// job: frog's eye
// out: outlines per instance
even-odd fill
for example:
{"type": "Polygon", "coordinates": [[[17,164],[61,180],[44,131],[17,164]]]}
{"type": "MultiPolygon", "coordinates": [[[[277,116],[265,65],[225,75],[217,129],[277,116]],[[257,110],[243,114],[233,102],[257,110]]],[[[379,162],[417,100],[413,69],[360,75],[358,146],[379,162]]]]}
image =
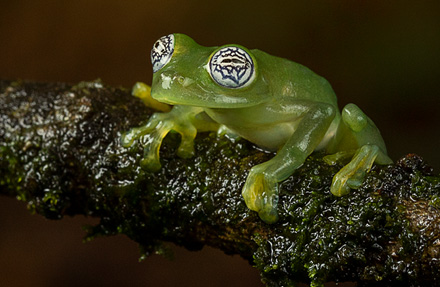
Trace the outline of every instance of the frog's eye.
{"type": "Polygon", "coordinates": [[[164,36],[159,39],[155,42],[151,51],[151,60],[153,67],[153,73],[157,72],[159,70],[169,62],[173,54],[174,50],[174,36],[175,35],[171,34],[170,35],[164,36]]]}
{"type": "Polygon", "coordinates": [[[229,46],[220,49],[214,53],[209,62],[209,72],[212,79],[221,86],[228,88],[240,88],[248,85],[255,79],[255,69],[253,61],[250,55],[244,50],[238,47],[233,46],[229,46]]]}

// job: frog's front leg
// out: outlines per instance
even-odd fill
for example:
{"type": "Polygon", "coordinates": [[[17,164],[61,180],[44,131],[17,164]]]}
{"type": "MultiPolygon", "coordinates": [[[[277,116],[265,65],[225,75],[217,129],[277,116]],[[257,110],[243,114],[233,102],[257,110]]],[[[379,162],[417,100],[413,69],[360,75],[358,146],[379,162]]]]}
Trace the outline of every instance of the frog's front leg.
{"type": "Polygon", "coordinates": [[[200,121],[196,116],[204,111],[202,108],[187,106],[174,106],[170,112],[166,113],[157,113],[153,114],[147,123],[143,126],[131,129],[130,131],[122,136],[122,145],[128,147],[132,145],[135,139],[139,139],[141,144],[144,148],[144,158],[141,163],[141,166],[148,171],[158,171],[161,167],[159,156],[159,150],[163,139],[172,129],[181,135],[181,142],[177,152],[180,157],[187,158],[194,155],[194,147],[193,142],[197,132],[197,128],[201,125],[200,121]]]}
{"type": "Polygon", "coordinates": [[[268,161],[253,167],[248,176],[242,191],[242,194],[248,208],[258,212],[261,219],[267,223],[273,223],[277,221],[278,217],[277,209],[278,197],[278,183],[284,180],[288,177],[299,167],[304,163],[305,159],[309,156],[322,140],[328,129],[336,113],[336,109],[332,106],[324,103],[315,104],[306,112],[294,133],[277,153],[275,157],[268,161]]]}

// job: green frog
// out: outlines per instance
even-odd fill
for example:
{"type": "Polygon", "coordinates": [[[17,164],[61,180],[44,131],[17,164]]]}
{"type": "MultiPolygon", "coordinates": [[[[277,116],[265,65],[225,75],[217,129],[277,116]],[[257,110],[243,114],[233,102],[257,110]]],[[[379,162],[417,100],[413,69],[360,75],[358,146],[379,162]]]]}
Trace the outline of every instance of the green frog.
{"type": "MultiPolygon", "coordinates": [[[[122,137],[122,144],[128,148],[138,138],[144,146],[145,155],[141,164],[148,171],[157,171],[160,167],[159,150],[163,138],[172,130],[181,134],[181,142],[176,154],[186,159],[195,154],[193,142],[197,132],[212,131],[234,135],[245,139],[266,150],[277,152],[273,158],[251,168],[241,193],[248,208],[258,213],[261,219],[267,223],[275,223],[278,218],[277,210],[279,183],[287,178],[304,163],[305,159],[315,150],[324,150],[328,154],[325,158],[328,163],[334,163],[344,159],[350,160],[334,177],[330,189],[335,196],[342,196],[360,187],[366,174],[373,164],[389,164],[393,162],[387,155],[386,146],[375,124],[355,104],[348,104],[339,112],[335,93],[328,81],[304,66],[289,60],[271,55],[256,49],[250,50],[240,45],[230,44],[217,47],[203,47],[187,36],[182,34],[169,34],[156,41],[151,51],[153,74],[151,97],[158,102],[173,105],[171,111],[164,113],[155,113],[144,126],[132,129],[122,137]]],[[[134,93],[145,98],[150,94],[149,87],[144,84],[136,84],[134,93]]],[[[165,112],[169,106],[158,104],[165,112]]]]}

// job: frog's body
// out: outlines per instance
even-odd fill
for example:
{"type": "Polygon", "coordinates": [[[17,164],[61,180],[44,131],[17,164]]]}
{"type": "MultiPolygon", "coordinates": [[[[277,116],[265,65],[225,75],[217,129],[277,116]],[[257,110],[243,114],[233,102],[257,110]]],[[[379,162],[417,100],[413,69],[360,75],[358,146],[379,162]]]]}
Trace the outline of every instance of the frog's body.
{"type": "Polygon", "coordinates": [[[256,50],[249,50],[239,45],[228,45],[220,47],[202,47],[183,34],[171,34],[158,40],[152,50],[152,59],[154,72],[151,96],[160,102],[175,105],[171,112],[164,114],[155,114],[145,126],[133,129],[123,137],[123,144],[129,146],[135,138],[144,137],[145,151],[144,167],[152,171],[160,168],[159,149],[162,140],[171,129],[182,134],[182,142],[178,151],[179,156],[188,157],[193,155],[193,140],[199,130],[224,130],[244,138],[267,150],[277,151],[276,157],[252,168],[242,191],[247,207],[258,212],[263,221],[270,223],[277,221],[278,184],[292,174],[315,149],[326,149],[328,162],[334,162],[345,156],[353,159],[334,177],[331,192],[338,196],[345,194],[352,188],[359,188],[365,175],[375,161],[380,164],[390,163],[383,140],[374,124],[357,106],[350,104],[345,107],[341,115],[338,110],[336,97],[329,83],[302,65],[256,50]]]}
{"type": "MultiPolygon", "coordinates": [[[[265,97],[262,102],[248,107],[228,109],[222,108],[209,108],[205,109],[206,113],[215,121],[226,126],[231,130],[246,139],[266,149],[275,151],[282,147],[291,136],[296,129],[305,113],[310,109],[310,103],[318,103],[327,104],[337,110],[336,96],[327,81],[315,74],[304,66],[275,57],[258,50],[251,50],[259,65],[261,80],[265,82],[268,88],[265,92],[268,96],[265,97]],[[285,78],[281,79],[277,76],[281,66],[285,69],[285,78]],[[272,58],[271,61],[266,61],[267,58],[272,58]]],[[[335,122],[339,119],[335,117],[335,122]]]]}

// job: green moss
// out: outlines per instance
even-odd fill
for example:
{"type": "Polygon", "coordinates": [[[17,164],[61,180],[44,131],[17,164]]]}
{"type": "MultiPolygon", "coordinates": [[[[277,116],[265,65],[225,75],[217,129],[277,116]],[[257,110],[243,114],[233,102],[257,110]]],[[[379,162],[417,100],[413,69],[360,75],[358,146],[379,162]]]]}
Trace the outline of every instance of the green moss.
{"type": "Polygon", "coordinates": [[[347,196],[339,198],[333,196],[329,193],[328,184],[335,170],[322,163],[320,159],[311,157],[297,174],[289,178],[283,185],[281,202],[289,202],[282,206],[280,217],[284,223],[292,226],[289,233],[285,233],[277,238],[271,237],[258,240],[259,246],[255,256],[257,268],[261,270],[268,283],[275,286],[280,277],[298,278],[296,272],[310,278],[312,285],[318,285],[329,280],[353,280],[349,274],[356,274],[363,282],[387,281],[391,274],[397,275],[402,282],[417,282],[422,267],[415,260],[430,244],[420,234],[413,231],[409,224],[401,225],[408,219],[397,209],[404,197],[394,197],[395,193],[408,194],[412,200],[430,199],[439,192],[438,181],[431,178],[427,181],[422,166],[418,165],[419,158],[407,159],[399,165],[380,169],[376,168],[372,170],[365,184],[358,190],[354,190],[347,196]],[[383,185],[383,179],[392,177],[399,180],[391,185],[383,185]],[[315,174],[319,171],[320,177],[319,181],[313,177],[301,176],[302,172],[315,174]],[[331,274],[336,274],[342,269],[348,278],[336,278],[331,274]],[[418,168],[406,174],[402,171],[406,168],[404,164],[411,164],[411,168],[418,168]],[[421,182],[423,182],[423,193],[416,193],[421,182]],[[387,258],[378,258],[377,264],[372,264],[380,253],[387,258]],[[397,252],[384,253],[390,248],[395,248],[397,252]],[[382,182],[382,188],[378,189],[377,184],[382,182]]]}
{"type": "Polygon", "coordinates": [[[162,241],[171,241],[193,250],[200,249],[205,243],[231,254],[240,254],[259,270],[267,286],[294,286],[296,282],[308,282],[317,287],[327,281],[359,281],[365,284],[381,283],[386,284],[418,285],[440,279],[439,251],[434,242],[440,238],[440,180],[418,156],[410,155],[390,166],[373,168],[360,188],[343,197],[334,197],[329,190],[332,178],[342,165],[329,166],[323,160],[323,153],[314,153],[294,174],[281,184],[278,209],[280,220],[271,226],[261,221],[256,213],[247,209],[241,196],[241,189],[251,167],[272,158],[273,154],[263,152],[245,140],[230,141],[213,133],[202,133],[197,136],[195,144],[196,156],[189,159],[177,158],[176,152],[180,139],[178,134],[171,134],[166,137],[161,149],[161,170],[156,173],[149,173],[142,170],[139,164],[143,156],[143,149],[138,143],[129,148],[120,147],[120,133],[144,122],[152,112],[146,109],[139,100],[129,96],[127,91],[119,90],[92,83],[77,86],[41,84],[9,86],[1,83],[0,112],[3,121],[0,127],[0,191],[26,201],[32,210],[49,218],[58,219],[65,215],[83,214],[101,218],[99,225],[87,227],[87,239],[123,233],[140,244],[142,256],[152,253],[163,253],[162,241]],[[35,90],[39,90],[38,105],[34,104],[35,90]]]}

